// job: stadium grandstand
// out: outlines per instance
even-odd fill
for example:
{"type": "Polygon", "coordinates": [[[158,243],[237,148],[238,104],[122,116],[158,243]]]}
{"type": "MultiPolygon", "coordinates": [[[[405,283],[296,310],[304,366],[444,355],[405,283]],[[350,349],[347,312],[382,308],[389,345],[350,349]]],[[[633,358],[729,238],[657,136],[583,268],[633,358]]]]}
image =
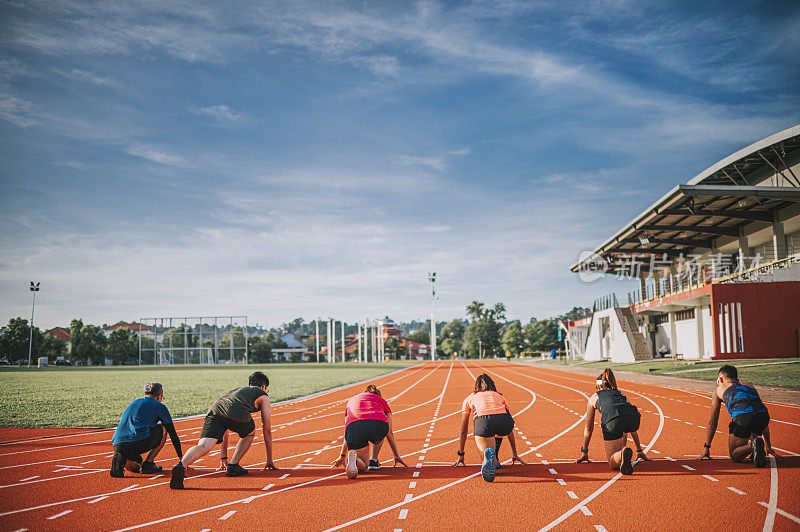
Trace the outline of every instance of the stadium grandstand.
{"type": "Polygon", "coordinates": [[[572,266],[570,270],[583,276],[613,275],[639,279],[639,288],[623,297],[612,294],[595,301],[588,316],[565,324],[569,356],[589,360],[611,359],[616,362],[629,362],[663,356],[722,359],[800,357],[800,124],[759,141],[730,155],[666,194],[572,266]]]}

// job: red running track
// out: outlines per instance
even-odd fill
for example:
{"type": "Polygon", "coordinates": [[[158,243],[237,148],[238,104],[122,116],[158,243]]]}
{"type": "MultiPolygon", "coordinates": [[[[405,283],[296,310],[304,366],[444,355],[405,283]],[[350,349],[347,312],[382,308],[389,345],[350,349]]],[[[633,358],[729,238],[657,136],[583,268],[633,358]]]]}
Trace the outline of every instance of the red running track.
{"type": "MultiPolygon", "coordinates": [[[[445,362],[423,364],[373,379],[392,406],[397,444],[410,468],[385,467],[350,480],[328,465],[337,457],[343,437],[343,402],[364,388],[364,383],[273,406],[274,450],[279,471],[262,471],[266,456],[259,438],[241,463],[251,471],[246,477],[228,478],[217,471],[218,453],[203,460],[188,475],[184,492],[168,489],[169,469],[176,461],[168,442],[158,461],[166,468],[163,475],[126,474],[124,480],[109,477],[112,431],[0,429],[0,530],[231,530],[247,528],[293,530],[435,530],[463,528],[494,530],[676,530],[800,530],[800,406],[769,403],[773,444],[783,454],[763,470],[727,460],[727,434],[717,434],[711,449],[715,460],[698,462],[709,413],[710,395],[700,392],[620,381],[621,389],[643,414],[639,436],[653,461],[636,464],[633,476],[623,477],[607,467],[600,431],[595,431],[590,450],[591,464],[578,464],[587,396],[594,392],[594,378],[561,371],[500,362],[445,362]],[[531,464],[503,467],[492,485],[484,482],[479,473],[480,458],[471,437],[466,444],[467,467],[450,468],[456,457],[461,403],[473,388],[475,375],[486,370],[512,405],[520,454],[531,464]]],[[[199,435],[202,417],[175,422],[186,449],[199,435]]],[[[391,466],[390,451],[386,445],[380,457],[391,466]]],[[[507,441],[500,452],[501,460],[511,457],[507,441]]],[[[719,425],[721,431],[729,420],[722,414],[719,425]]]]}

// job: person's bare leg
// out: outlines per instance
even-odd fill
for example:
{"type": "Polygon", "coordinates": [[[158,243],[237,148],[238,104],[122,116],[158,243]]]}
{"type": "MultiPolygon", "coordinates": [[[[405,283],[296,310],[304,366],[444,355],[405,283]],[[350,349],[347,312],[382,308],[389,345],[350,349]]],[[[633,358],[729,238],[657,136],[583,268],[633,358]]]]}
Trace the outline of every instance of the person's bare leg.
{"type": "Polygon", "coordinates": [[[745,462],[749,454],[751,453],[750,440],[745,438],[739,438],[730,433],[728,441],[729,445],[729,455],[734,462],[745,462]]]}
{"type": "Polygon", "coordinates": [[[145,459],[145,461],[153,462],[161,450],[164,446],[166,441],[167,435],[166,431],[163,431],[162,438],[159,444],[155,448],[150,451],[145,459]]]}
{"type": "Polygon", "coordinates": [[[216,438],[201,438],[198,442],[198,444],[188,450],[184,455],[181,462],[185,467],[190,465],[194,462],[208,453],[214,446],[217,442],[216,438]]]}
{"type": "Polygon", "coordinates": [[[609,465],[612,470],[617,470],[619,469],[623,459],[622,452],[625,446],[627,438],[624,436],[616,440],[608,441],[604,441],[606,451],[609,465]]]}
{"type": "Polygon", "coordinates": [[[369,443],[366,447],[356,450],[357,456],[357,465],[359,473],[365,472],[368,468],[368,462],[370,451],[369,443]]]}
{"type": "Polygon", "coordinates": [[[129,460],[126,460],[125,469],[132,472],[136,472],[138,473],[141,469],[141,465],[137,462],[129,460]]]}
{"type": "Polygon", "coordinates": [[[254,439],[254,431],[247,436],[240,439],[237,443],[233,454],[229,463],[233,465],[239,464],[240,459],[242,458],[247,451],[251,445],[254,439]]]}
{"type": "Polygon", "coordinates": [[[494,448],[495,444],[495,440],[494,437],[485,437],[475,436],[475,441],[481,456],[483,458],[486,448],[494,448]]]}
{"type": "Polygon", "coordinates": [[[383,444],[385,440],[385,438],[384,438],[377,444],[372,444],[371,449],[371,454],[370,458],[373,460],[378,460],[378,456],[383,444]]]}

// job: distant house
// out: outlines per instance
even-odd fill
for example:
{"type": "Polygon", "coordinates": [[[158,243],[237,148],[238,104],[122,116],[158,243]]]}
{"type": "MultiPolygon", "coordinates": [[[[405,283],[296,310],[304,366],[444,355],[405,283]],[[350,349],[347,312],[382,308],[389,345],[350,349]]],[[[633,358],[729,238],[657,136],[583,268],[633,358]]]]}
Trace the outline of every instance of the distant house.
{"type": "Polygon", "coordinates": [[[62,327],[56,327],[51,329],[44,332],[43,334],[63,341],[67,344],[67,350],[69,350],[71,346],[71,334],[70,329],[62,327]]]}
{"type": "Polygon", "coordinates": [[[111,333],[117,330],[129,330],[135,333],[144,332],[149,331],[149,327],[135,322],[130,323],[122,322],[122,321],[113,325],[107,326],[103,328],[103,332],[106,337],[110,337],[111,333]]]}
{"type": "Polygon", "coordinates": [[[431,348],[429,345],[402,338],[400,341],[400,350],[411,358],[428,358],[431,353],[431,348]]]}
{"type": "Polygon", "coordinates": [[[291,362],[292,355],[299,354],[303,361],[308,361],[311,354],[298,336],[292,333],[286,333],[280,336],[280,340],[287,344],[287,348],[274,348],[272,352],[278,362],[282,361],[291,362]]]}

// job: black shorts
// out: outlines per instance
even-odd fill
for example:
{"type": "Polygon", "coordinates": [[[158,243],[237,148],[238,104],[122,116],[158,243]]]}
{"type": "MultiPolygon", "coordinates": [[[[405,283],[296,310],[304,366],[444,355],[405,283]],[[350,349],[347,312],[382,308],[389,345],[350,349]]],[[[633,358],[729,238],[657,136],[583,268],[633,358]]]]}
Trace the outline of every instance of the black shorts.
{"type": "Polygon", "coordinates": [[[729,426],[729,433],[738,438],[748,439],[752,433],[761,436],[769,421],[769,417],[768,413],[747,413],[735,416],[729,426]]]}
{"type": "Polygon", "coordinates": [[[237,421],[226,417],[208,414],[205,418],[204,424],[199,438],[216,438],[218,443],[222,442],[223,436],[227,430],[235,431],[242,439],[255,431],[255,423],[252,418],[246,422],[237,421]]]}
{"type": "Polygon", "coordinates": [[[114,451],[121,453],[126,460],[142,464],[142,454],[148,452],[157,447],[161,442],[164,432],[164,428],[160,423],[150,429],[150,435],[144,439],[132,442],[126,442],[114,445],[114,451]]]}
{"type": "Polygon", "coordinates": [[[476,417],[473,421],[474,435],[481,437],[506,436],[511,433],[514,427],[514,421],[509,412],[499,414],[495,414],[480,416],[476,417]]]}
{"type": "Polygon", "coordinates": [[[626,415],[624,416],[619,416],[610,420],[604,425],[602,425],[603,439],[606,441],[612,441],[622,438],[624,434],[638,431],[640,424],[640,420],[641,416],[626,415]]]}
{"type": "Polygon", "coordinates": [[[380,420],[358,420],[352,422],[346,426],[345,433],[345,441],[349,450],[355,450],[365,448],[369,443],[378,444],[388,435],[389,427],[388,422],[380,420]]]}

